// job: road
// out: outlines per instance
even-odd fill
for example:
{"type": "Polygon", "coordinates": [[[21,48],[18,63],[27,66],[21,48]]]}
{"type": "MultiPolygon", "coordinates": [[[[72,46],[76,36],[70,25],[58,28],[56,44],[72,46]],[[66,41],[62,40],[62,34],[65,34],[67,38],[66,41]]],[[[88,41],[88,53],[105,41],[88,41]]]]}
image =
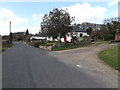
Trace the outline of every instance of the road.
{"type": "Polygon", "coordinates": [[[2,89],[2,36],[0,34],[0,89],[2,89]]]}
{"type": "Polygon", "coordinates": [[[42,49],[35,48],[29,45],[20,43],[15,43],[12,47],[4,52],[3,51],[2,60],[2,76],[2,87],[5,88],[108,88],[108,87],[105,83],[108,81],[104,82],[98,78],[95,78],[91,75],[85,71],[81,69],[81,70],[76,69],[78,68],[72,67],[72,66],[61,61],[60,58],[56,57],[55,57],[49,52],[41,50],[42,49]]]}

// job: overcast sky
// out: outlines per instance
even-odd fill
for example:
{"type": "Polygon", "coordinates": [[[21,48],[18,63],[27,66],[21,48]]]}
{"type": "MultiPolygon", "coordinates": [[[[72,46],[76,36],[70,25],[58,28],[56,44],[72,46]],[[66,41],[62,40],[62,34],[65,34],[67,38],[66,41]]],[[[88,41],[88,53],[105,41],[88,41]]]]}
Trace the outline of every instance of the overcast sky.
{"type": "Polygon", "coordinates": [[[67,9],[71,16],[75,16],[75,23],[89,22],[94,23],[98,23],[102,24],[104,19],[108,18],[117,17],[118,15],[118,1],[120,0],[110,0],[110,2],[106,1],[107,2],[47,2],[49,1],[45,2],[1,2],[0,5],[0,34],[4,35],[8,35],[9,33],[9,21],[13,22],[12,23],[12,32],[15,32],[26,31],[27,28],[31,34],[32,33],[34,34],[39,32],[40,28],[40,22],[41,22],[44,15],[50,13],[48,12],[54,9],[54,8],[58,8],[67,9]]]}

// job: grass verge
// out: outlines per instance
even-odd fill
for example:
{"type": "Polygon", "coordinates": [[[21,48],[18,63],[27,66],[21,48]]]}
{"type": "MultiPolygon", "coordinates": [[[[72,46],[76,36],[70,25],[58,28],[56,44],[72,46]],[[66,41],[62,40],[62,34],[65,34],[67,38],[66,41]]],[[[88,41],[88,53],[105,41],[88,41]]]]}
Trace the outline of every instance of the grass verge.
{"type": "Polygon", "coordinates": [[[2,46],[2,51],[4,51],[11,47],[13,44],[7,44],[9,45],[2,46]]]}
{"type": "Polygon", "coordinates": [[[83,47],[92,45],[92,43],[89,43],[85,44],[73,45],[64,46],[56,47],[52,48],[52,51],[56,51],[65,50],[73,49],[83,47]]]}
{"type": "Polygon", "coordinates": [[[118,47],[119,46],[114,46],[112,47],[100,52],[98,56],[99,56],[99,58],[111,66],[115,69],[120,71],[119,67],[120,67],[118,64],[118,48],[120,48],[120,46],[118,47]]]}

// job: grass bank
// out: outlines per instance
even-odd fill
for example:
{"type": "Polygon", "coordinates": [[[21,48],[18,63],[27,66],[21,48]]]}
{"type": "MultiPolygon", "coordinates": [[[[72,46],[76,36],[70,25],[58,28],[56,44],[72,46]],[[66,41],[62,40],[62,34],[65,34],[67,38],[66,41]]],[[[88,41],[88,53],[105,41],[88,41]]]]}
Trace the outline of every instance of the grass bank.
{"type": "Polygon", "coordinates": [[[39,48],[40,45],[45,46],[50,46],[56,43],[55,41],[44,42],[38,41],[35,41],[31,42],[26,42],[26,43],[35,47],[39,48]]]}
{"type": "Polygon", "coordinates": [[[74,45],[70,45],[57,47],[52,48],[52,51],[56,51],[65,50],[73,49],[83,47],[92,45],[92,43],[88,43],[84,44],[74,45]]]}
{"type": "Polygon", "coordinates": [[[4,51],[11,47],[13,44],[10,44],[2,46],[2,51],[4,51]]]}
{"type": "Polygon", "coordinates": [[[99,56],[99,58],[111,66],[115,69],[120,71],[119,67],[120,67],[118,64],[118,47],[120,49],[120,45],[119,47],[117,46],[113,46],[115,47],[112,47],[100,52],[98,56],[99,56]]]}

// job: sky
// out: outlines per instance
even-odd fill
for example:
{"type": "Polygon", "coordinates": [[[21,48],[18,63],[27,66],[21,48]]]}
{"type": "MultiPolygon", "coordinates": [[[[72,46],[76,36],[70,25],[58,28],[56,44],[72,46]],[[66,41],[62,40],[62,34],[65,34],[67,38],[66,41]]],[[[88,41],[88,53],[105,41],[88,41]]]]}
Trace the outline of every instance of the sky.
{"type": "Polygon", "coordinates": [[[11,31],[14,32],[22,32],[27,30],[25,29],[28,29],[30,33],[35,34],[39,32],[40,30],[40,24],[42,21],[42,19],[45,14],[49,14],[49,12],[56,8],[64,9],[68,11],[71,17],[75,16],[75,21],[72,23],[77,23],[88,22],[102,24],[104,19],[115,17],[119,16],[118,15],[118,3],[120,0],[110,0],[110,2],[106,1],[107,2],[47,2],[12,2],[0,2],[0,34],[3,35],[8,35],[9,33],[9,23],[11,20],[11,31]]]}

